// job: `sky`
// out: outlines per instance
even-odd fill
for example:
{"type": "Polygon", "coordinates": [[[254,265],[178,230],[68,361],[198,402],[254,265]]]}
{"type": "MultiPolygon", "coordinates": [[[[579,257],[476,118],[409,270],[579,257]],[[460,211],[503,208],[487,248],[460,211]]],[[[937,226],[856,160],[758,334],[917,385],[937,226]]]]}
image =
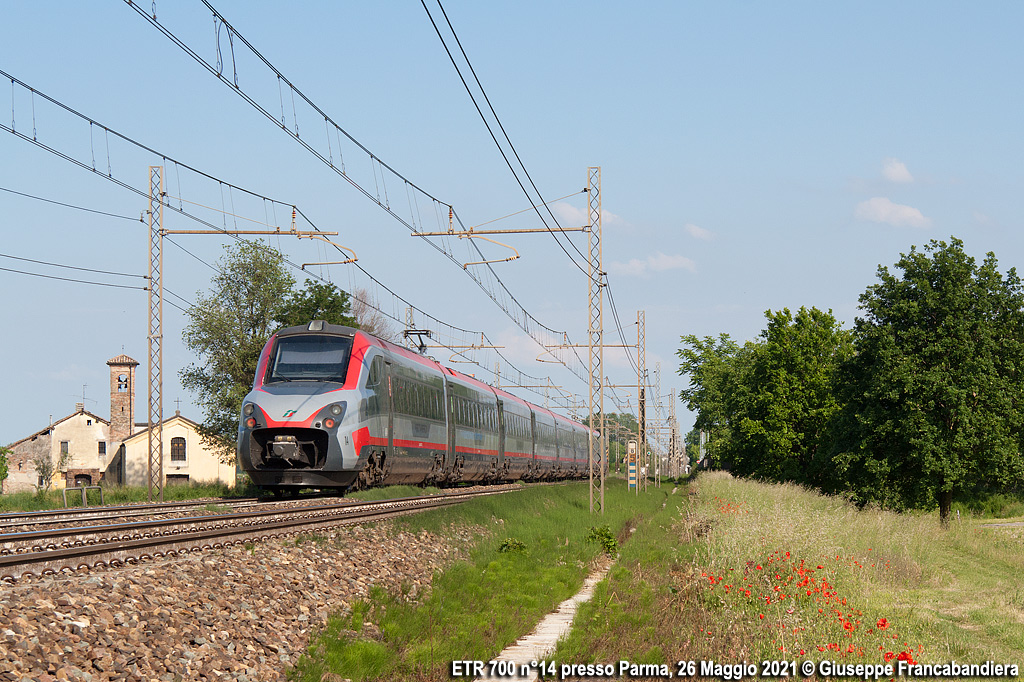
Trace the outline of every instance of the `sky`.
{"type": "MultiPolygon", "coordinates": [[[[647,369],[659,367],[664,415],[673,399],[684,434],[695,417],[674,397],[687,383],[678,375],[680,336],[728,334],[739,341],[757,338],[767,310],[817,306],[852,327],[861,293],[913,246],[956,236],[976,259],[994,251],[1003,270],[1021,266],[1022,138],[1020,3],[876,2],[559,2],[445,3],[445,12],[519,158],[562,227],[583,225],[588,167],[601,167],[603,259],[622,334],[605,299],[605,343],[636,343],[637,311],[644,310],[647,369]]],[[[148,166],[163,165],[169,202],[208,222],[206,226],[167,209],[166,229],[290,227],[289,205],[300,209],[298,228],[339,232],[332,240],[356,252],[359,265],[310,266],[309,270],[347,290],[365,288],[383,310],[404,323],[407,305],[415,306],[414,323],[454,345],[480,344],[481,332],[517,372],[559,388],[511,390],[538,404],[561,393],[587,396],[586,383],[550,358],[459,266],[473,259],[467,240],[450,240],[453,260],[411,234],[402,219],[429,229],[447,229],[447,204],[465,226],[477,226],[529,208],[531,202],[504,161],[420,2],[280,4],[218,0],[214,5],[238,33],[232,36],[199,0],[140,4],[175,36],[213,65],[220,59],[222,73],[335,165],[328,166],[193,59],[126,3],[34,3],[1,1],[0,49],[0,216],[1,357],[0,444],[16,441],[71,413],[77,401],[99,416],[109,416],[107,360],[124,352],[139,361],[136,415],[145,419],[148,315],[146,284],[148,166]],[[246,52],[242,37],[367,152],[357,150],[246,52]],[[43,278],[10,270],[133,287],[128,289],[43,278]]],[[[582,344],[587,336],[586,238],[576,232],[563,251],[549,233],[494,236],[519,251],[519,260],[491,265],[494,274],[537,323],[582,344]]],[[[164,248],[163,278],[168,300],[184,310],[209,288],[213,268],[231,240],[221,235],[177,235],[164,248]]],[[[169,303],[164,312],[164,411],[202,419],[178,372],[197,361],[180,339],[188,317],[169,303]]],[[[617,388],[606,399],[606,412],[635,409],[636,373],[622,348],[605,351],[605,375],[617,388]]],[[[492,382],[495,350],[428,350],[438,360],[492,382]]],[[[341,260],[320,241],[269,237],[295,264],[341,260]]],[[[480,229],[544,227],[528,211],[480,229]]],[[[487,259],[505,259],[509,249],[477,241],[487,259]]],[[[444,28],[444,16],[434,0],[429,13],[444,28]]]]}

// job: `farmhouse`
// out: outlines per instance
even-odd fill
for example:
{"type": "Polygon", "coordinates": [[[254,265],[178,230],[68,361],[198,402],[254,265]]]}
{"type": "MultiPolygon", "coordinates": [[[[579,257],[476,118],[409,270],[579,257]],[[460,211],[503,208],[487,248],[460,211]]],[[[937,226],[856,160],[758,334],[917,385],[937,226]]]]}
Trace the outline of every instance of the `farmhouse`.
{"type": "MultiPolygon", "coordinates": [[[[85,485],[147,485],[149,468],[149,424],[135,422],[135,378],[138,362],[123,354],[106,361],[110,371],[110,419],[106,419],[86,410],[84,403],[77,403],[72,414],[52,422],[46,427],[10,445],[9,472],[0,492],[32,491],[49,487],[61,488],[85,485]]],[[[221,482],[233,487],[235,480],[235,465],[222,463],[216,453],[202,443],[197,424],[176,411],[174,416],[163,420],[163,473],[165,485],[193,482],[221,482]]]]}

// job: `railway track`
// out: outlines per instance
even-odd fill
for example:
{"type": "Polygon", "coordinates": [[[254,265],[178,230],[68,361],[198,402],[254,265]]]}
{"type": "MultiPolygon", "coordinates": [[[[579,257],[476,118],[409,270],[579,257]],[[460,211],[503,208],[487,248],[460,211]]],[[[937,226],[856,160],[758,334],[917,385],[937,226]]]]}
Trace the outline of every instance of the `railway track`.
{"type": "Polygon", "coordinates": [[[313,531],[333,526],[377,520],[460,503],[474,497],[503,493],[519,489],[513,485],[480,490],[452,492],[440,495],[357,503],[351,501],[276,509],[265,509],[79,527],[68,527],[0,534],[0,580],[12,582],[29,575],[43,575],[126,564],[242,543],[254,543],[281,536],[313,531]]]}
{"type": "Polygon", "coordinates": [[[237,511],[243,509],[264,507],[269,508],[293,506],[306,503],[312,499],[321,499],[325,496],[309,496],[282,500],[263,498],[228,498],[180,501],[165,503],[147,503],[36,511],[0,514],[0,535],[22,529],[36,530],[49,526],[61,525],[66,527],[74,524],[119,519],[142,518],[166,518],[172,515],[206,511],[210,509],[237,511]]]}

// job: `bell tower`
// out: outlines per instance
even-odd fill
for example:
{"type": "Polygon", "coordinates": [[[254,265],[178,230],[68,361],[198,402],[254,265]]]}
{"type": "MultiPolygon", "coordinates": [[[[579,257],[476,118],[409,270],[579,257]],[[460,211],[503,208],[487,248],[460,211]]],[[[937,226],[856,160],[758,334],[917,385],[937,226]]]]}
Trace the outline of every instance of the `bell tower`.
{"type": "Polygon", "coordinates": [[[110,371],[110,428],[109,437],[112,444],[116,444],[128,438],[132,433],[134,426],[135,372],[138,362],[126,355],[122,354],[107,361],[110,371]]]}

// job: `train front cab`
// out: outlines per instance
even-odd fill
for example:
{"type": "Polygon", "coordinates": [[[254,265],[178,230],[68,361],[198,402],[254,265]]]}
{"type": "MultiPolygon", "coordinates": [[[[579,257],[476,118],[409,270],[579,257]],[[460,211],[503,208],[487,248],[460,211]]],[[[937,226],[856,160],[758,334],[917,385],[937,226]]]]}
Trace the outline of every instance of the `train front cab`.
{"type": "Polygon", "coordinates": [[[347,488],[355,478],[354,453],[344,446],[355,419],[353,387],[360,373],[360,361],[354,357],[355,329],[318,322],[307,326],[286,328],[271,337],[261,353],[252,391],[244,398],[238,433],[238,457],[240,465],[257,485],[274,490],[309,487],[328,488],[347,488]]]}

